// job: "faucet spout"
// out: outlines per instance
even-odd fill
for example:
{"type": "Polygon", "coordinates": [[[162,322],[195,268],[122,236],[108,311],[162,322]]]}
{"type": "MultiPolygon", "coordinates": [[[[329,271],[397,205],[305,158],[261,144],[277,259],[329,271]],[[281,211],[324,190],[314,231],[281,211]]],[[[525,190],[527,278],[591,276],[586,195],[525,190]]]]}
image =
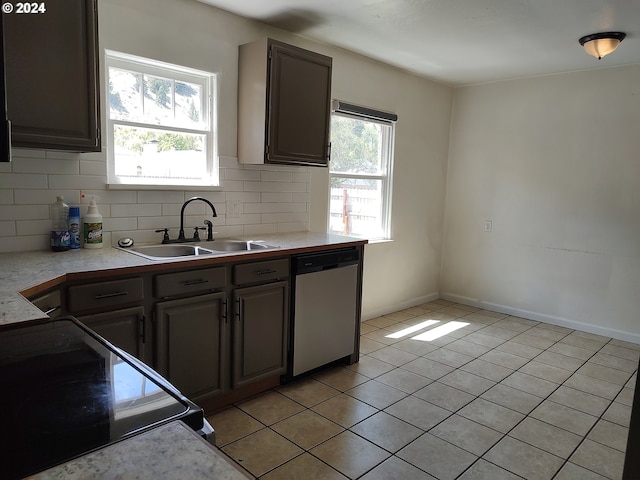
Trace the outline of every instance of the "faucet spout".
{"type": "Polygon", "coordinates": [[[184,225],[184,212],[187,205],[192,202],[198,200],[203,201],[211,207],[213,213],[212,217],[217,217],[217,214],[214,205],[208,200],[202,197],[196,197],[191,198],[184,202],[181,209],[180,218],[180,228],[179,233],[178,240],[181,241],[185,240],[184,225]]]}

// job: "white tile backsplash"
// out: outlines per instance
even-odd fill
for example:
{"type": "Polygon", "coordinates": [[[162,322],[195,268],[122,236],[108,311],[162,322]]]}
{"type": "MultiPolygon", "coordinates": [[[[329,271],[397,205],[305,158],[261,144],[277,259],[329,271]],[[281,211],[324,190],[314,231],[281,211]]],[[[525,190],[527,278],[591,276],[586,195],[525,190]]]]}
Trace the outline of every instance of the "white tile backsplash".
{"type": "Polygon", "coordinates": [[[49,205],[55,201],[57,196],[63,196],[66,204],[79,205],[80,197],[78,190],[48,190],[16,189],[14,192],[14,203],[17,205],[49,205]]]}
{"type": "Polygon", "coordinates": [[[13,204],[14,202],[14,193],[12,190],[6,189],[1,189],[0,187],[0,205],[4,205],[13,204]]]}
{"type": "Polygon", "coordinates": [[[256,202],[261,202],[261,196],[260,192],[226,192],[225,197],[226,195],[226,201],[229,202],[231,201],[243,203],[256,202]]]}
{"type": "Polygon", "coordinates": [[[39,205],[0,205],[0,218],[3,220],[12,220],[16,221],[21,220],[38,220],[49,219],[49,206],[39,205]]]}
{"type": "Polygon", "coordinates": [[[260,197],[256,202],[293,202],[293,192],[260,192],[260,197]]]}
{"type": "Polygon", "coordinates": [[[14,235],[22,236],[27,235],[40,235],[43,231],[47,232],[50,228],[50,219],[44,219],[42,220],[19,220],[15,222],[15,228],[14,235]]]}
{"type": "Polygon", "coordinates": [[[245,191],[272,192],[299,192],[308,191],[308,183],[273,181],[275,182],[263,181],[261,182],[244,182],[244,187],[245,191]]]}
{"type": "Polygon", "coordinates": [[[120,205],[111,205],[111,217],[126,217],[149,216],[160,216],[162,213],[162,206],[158,204],[124,204],[120,205]]]}
{"type": "Polygon", "coordinates": [[[79,175],[79,161],[77,160],[42,158],[22,158],[18,157],[13,159],[12,171],[15,173],[24,173],[69,175],[79,175]]]}
{"type": "Polygon", "coordinates": [[[293,176],[292,172],[278,171],[261,171],[261,176],[260,180],[267,182],[286,182],[291,183],[293,180],[293,176]]]}
{"type": "MultiPolygon", "coordinates": [[[[29,174],[11,173],[13,172],[6,173],[0,172],[0,188],[13,188],[36,189],[48,189],[48,177],[44,174],[29,174]]],[[[52,201],[52,204],[55,200],[55,197],[52,201]]]]}
{"type": "Polygon", "coordinates": [[[133,218],[129,217],[125,218],[112,218],[103,219],[103,229],[110,231],[118,231],[135,230],[139,227],[139,222],[137,218],[133,218]]]}
{"type": "Polygon", "coordinates": [[[306,204],[300,203],[244,203],[244,213],[275,213],[298,212],[306,212],[307,208],[306,204]]]}
{"type": "Polygon", "coordinates": [[[89,161],[85,160],[80,160],[79,165],[81,175],[95,175],[102,176],[106,177],[107,174],[106,169],[104,162],[89,161]]]}
{"type": "Polygon", "coordinates": [[[102,176],[80,175],[48,175],[49,189],[66,189],[77,188],[97,190],[105,186],[106,181],[106,177],[102,176]]]}
{"type": "MultiPolygon", "coordinates": [[[[172,237],[177,237],[180,211],[183,202],[193,196],[203,196],[214,204],[219,217],[212,218],[216,238],[309,230],[309,167],[274,165],[238,165],[236,157],[220,156],[221,187],[210,190],[163,190],[109,189],[106,184],[105,152],[79,153],[22,149],[13,149],[13,163],[0,164],[0,252],[48,249],[50,204],[60,195],[64,196],[66,204],[81,206],[81,216],[85,215],[91,198],[96,195],[99,210],[103,217],[105,243],[109,244],[124,236],[131,236],[139,243],[160,241],[161,236],[153,230],[168,227],[172,237]],[[226,202],[240,203],[240,218],[226,218],[226,202]]],[[[203,225],[204,219],[211,218],[209,207],[202,202],[192,202],[186,209],[185,234],[191,236],[195,225],[203,225]]]]}
{"type": "Polygon", "coordinates": [[[221,170],[224,174],[223,178],[225,181],[234,180],[240,180],[261,181],[261,172],[259,171],[243,169],[237,169],[228,168],[221,170]]]}
{"type": "Polygon", "coordinates": [[[11,237],[16,235],[16,222],[12,221],[0,221],[0,237],[7,236],[11,236],[11,237]]]}

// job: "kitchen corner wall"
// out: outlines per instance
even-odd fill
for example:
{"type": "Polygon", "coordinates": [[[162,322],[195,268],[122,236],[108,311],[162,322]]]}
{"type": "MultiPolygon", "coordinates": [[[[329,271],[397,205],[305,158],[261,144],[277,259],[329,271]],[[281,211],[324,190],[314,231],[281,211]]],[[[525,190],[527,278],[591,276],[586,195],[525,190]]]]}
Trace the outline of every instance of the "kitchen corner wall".
{"type": "Polygon", "coordinates": [[[447,182],[445,229],[441,290],[445,298],[640,343],[640,79],[640,64],[458,88],[455,92],[447,182]],[[492,221],[491,232],[485,232],[485,221],[492,221]]]}

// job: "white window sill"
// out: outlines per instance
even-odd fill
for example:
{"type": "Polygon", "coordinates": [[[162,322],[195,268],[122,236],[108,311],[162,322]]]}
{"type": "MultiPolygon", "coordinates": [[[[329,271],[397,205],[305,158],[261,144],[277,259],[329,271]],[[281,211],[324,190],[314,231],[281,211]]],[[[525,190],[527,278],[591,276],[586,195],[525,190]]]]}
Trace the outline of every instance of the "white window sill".
{"type": "Polygon", "coordinates": [[[110,190],[168,190],[191,191],[201,191],[205,190],[212,191],[222,191],[223,187],[220,185],[161,185],[139,184],[107,184],[107,188],[110,190]]]}

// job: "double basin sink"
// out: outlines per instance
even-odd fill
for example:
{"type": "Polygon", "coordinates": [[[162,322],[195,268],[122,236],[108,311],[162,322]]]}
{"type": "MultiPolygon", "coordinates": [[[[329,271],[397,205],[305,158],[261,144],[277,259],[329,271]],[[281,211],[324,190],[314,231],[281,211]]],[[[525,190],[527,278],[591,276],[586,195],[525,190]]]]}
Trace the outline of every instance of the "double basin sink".
{"type": "Polygon", "coordinates": [[[261,241],[249,241],[230,239],[220,239],[222,240],[204,241],[194,244],[183,243],[135,246],[122,249],[128,252],[151,260],[162,260],[185,257],[218,255],[231,252],[256,251],[279,248],[279,247],[267,244],[261,241]]]}

